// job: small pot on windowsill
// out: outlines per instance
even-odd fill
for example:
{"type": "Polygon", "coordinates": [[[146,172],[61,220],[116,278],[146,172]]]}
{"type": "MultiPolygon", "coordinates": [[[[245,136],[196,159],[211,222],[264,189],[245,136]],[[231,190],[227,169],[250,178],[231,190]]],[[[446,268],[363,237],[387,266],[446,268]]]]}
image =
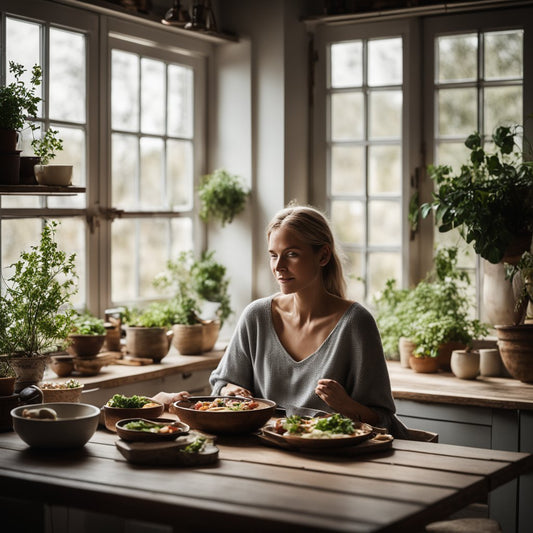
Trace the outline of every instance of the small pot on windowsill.
{"type": "Polygon", "coordinates": [[[38,164],[34,166],[34,172],[36,180],[39,185],[56,186],[62,186],[64,187],[72,185],[72,179],[73,165],[47,164],[48,165],[38,164]]]}
{"type": "Polygon", "coordinates": [[[37,181],[35,177],[34,166],[40,164],[40,157],[34,156],[20,156],[20,169],[19,178],[20,184],[25,185],[37,185],[37,181]]]}

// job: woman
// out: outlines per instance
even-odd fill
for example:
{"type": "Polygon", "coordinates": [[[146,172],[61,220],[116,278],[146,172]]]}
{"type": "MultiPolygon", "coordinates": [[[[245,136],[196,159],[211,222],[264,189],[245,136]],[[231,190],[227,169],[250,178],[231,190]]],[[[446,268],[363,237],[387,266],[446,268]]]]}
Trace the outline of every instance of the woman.
{"type": "Polygon", "coordinates": [[[380,338],[374,319],[363,306],[345,298],[345,284],[341,265],[330,227],[325,217],[313,207],[291,206],[276,214],[267,229],[268,248],[271,270],[279,285],[280,293],[251,302],[244,310],[224,356],[210,378],[213,395],[250,396],[272,399],[289,414],[299,414],[304,407],[309,412],[338,412],[352,419],[387,428],[396,437],[405,436],[407,430],[394,415],[395,409],[380,338]]]}

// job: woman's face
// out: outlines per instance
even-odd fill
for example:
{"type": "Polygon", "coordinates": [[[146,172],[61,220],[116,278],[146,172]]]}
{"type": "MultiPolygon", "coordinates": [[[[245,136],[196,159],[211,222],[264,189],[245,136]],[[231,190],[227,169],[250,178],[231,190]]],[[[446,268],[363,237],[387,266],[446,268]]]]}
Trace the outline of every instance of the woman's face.
{"type": "Polygon", "coordinates": [[[287,228],[281,227],[272,231],[268,240],[271,270],[279,285],[281,291],[285,294],[293,293],[306,288],[314,287],[318,284],[322,284],[322,278],[321,269],[323,264],[324,250],[315,253],[310,244],[300,239],[295,232],[287,228]]]}

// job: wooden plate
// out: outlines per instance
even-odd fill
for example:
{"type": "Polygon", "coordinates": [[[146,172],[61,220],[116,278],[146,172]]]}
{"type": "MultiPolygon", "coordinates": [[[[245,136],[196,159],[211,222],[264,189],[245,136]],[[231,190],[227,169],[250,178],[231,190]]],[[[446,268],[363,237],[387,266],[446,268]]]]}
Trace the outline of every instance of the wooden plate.
{"type": "Polygon", "coordinates": [[[118,421],[115,426],[117,434],[125,441],[134,442],[172,441],[188,433],[190,429],[188,425],[182,422],[170,419],[165,419],[161,418],[152,420],[141,418],[131,418],[118,421]],[[131,422],[137,422],[139,421],[143,421],[154,424],[161,425],[171,425],[177,428],[179,430],[172,433],[155,433],[133,429],[129,429],[124,426],[131,422]]]}

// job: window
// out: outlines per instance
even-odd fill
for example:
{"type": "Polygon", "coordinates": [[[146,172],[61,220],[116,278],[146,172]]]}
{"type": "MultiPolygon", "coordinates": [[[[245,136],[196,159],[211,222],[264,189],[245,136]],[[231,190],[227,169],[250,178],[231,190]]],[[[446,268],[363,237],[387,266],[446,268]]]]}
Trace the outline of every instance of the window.
{"type": "Polygon", "coordinates": [[[467,250],[456,233],[438,234],[423,228],[413,241],[408,224],[409,203],[414,192],[419,190],[421,202],[430,200],[431,186],[423,171],[427,165],[445,163],[457,168],[467,153],[463,140],[474,131],[481,131],[487,143],[496,124],[522,122],[532,110],[525,105],[533,81],[525,76],[523,66],[528,63],[526,40],[533,32],[530,9],[401,19],[389,22],[353,22],[316,26],[315,45],[319,57],[315,71],[316,96],[314,118],[314,202],[328,206],[337,235],[348,253],[348,271],[351,278],[349,297],[371,301],[374,293],[384,287],[387,278],[394,277],[402,287],[419,279],[430,269],[434,245],[461,245],[465,249],[459,265],[476,273],[478,265],[475,255],[467,250]]]}
{"type": "MultiPolygon", "coordinates": [[[[72,196],[0,195],[0,266],[4,276],[10,276],[5,267],[17,260],[20,250],[38,242],[43,219],[60,219],[57,237],[66,252],[75,252],[80,289],[74,304],[102,315],[105,308],[120,304],[138,303],[160,296],[152,289],[152,280],[179,251],[200,248],[202,243],[194,197],[195,182],[205,172],[205,107],[206,59],[212,48],[199,43],[197,49],[165,31],[63,5],[54,5],[42,0],[21,3],[16,0],[7,0],[6,11],[0,11],[5,32],[1,36],[0,72],[9,82],[8,63],[13,61],[23,64],[28,72],[35,63],[43,68],[42,103],[34,121],[38,128],[36,135],[49,128],[57,129],[65,147],[53,162],[74,164],[73,184],[86,188],[86,193],[72,196]]],[[[20,140],[22,155],[31,155],[31,130],[26,128],[20,140]]]]}

